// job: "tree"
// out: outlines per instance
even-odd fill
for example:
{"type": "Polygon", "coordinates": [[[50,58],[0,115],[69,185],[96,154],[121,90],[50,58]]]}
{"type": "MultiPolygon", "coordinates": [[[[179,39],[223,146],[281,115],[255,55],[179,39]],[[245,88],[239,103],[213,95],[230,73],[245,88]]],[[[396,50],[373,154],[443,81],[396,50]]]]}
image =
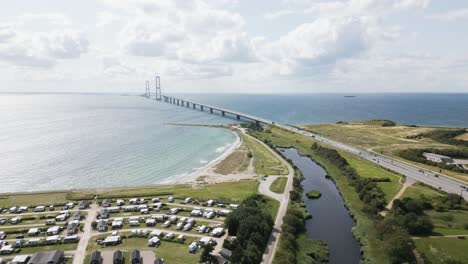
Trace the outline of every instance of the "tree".
{"type": "Polygon", "coordinates": [[[415,247],[413,241],[409,235],[402,229],[396,230],[388,236],[385,241],[385,249],[392,263],[397,264],[408,262],[412,262],[414,260],[414,256],[413,251],[415,247]]]}
{"type": "Polygon", "coordinates": [[[214,248],[212,248],[214,247],[210,244],[203,246],[203,250],[200,257],[200,263],[213,264],[218,263],[216,257],[211,254],[214,248]]]}

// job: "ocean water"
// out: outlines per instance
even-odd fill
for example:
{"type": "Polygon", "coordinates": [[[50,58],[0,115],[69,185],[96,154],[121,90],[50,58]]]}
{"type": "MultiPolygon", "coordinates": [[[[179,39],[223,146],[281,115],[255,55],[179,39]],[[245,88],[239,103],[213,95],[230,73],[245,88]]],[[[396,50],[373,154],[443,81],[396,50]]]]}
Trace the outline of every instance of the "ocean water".
{"type": "Polygon", "coordinates": [[[353,98],[346,97],[342,94],[336,94],[262,95],[228,94],[203,95],[199,94],[180,94],[175,96],[189,98],[194,101],[222,107],[270,119],[279,122],[291,124],[307,124],[332,123],[341,121],[379,119],[388,119],[403,124],[442,126],[453,126],[468,127],[468,93],[460,94],[358,94],[353,98]]]}
{"type": "MultiPolygon", "coordinates": [[[[219,156],[235,142],[236,137],[228,130],[200,127],[177,127],[163,124],[168,122],[216,124],[233,122],[232,120],[172,105],[159,103],[139,96],[125,96],[114,94],[0,94],[0,192],[34,191],[60,189],[117,187],[122,186],[137,186],[168,182],[185,177],[219,156]]],[[[468,94],[360,94],[353,98],[347,98],[339,94],[279,95],[250,95],[228,94],[203,95],[198,94],[179,94],[175,96],[253,114],[288,124],[327,123],[343,120],[388,119],[407,124],[468,127],[468,94]]]]}
{"type": "Polygon", "coordinates": [[[98,188],[124,186],[138,186],[164,182],[186,176],[222,154],[236,139],[235,135],[227,130],[202,127],[188,127],[164,125],[165,122],[216,124],[229,122],[229,120],[218,117],[160,103],[139,96],[60,94],[0,94],[0,193],[9,192],[83,188],[98,188]]]}

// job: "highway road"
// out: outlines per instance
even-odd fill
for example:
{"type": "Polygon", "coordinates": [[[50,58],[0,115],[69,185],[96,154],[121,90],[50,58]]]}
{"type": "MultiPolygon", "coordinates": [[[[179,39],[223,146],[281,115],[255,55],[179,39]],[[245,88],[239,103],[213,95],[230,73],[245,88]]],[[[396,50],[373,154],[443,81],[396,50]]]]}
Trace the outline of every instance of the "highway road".
{"type": "Polygon", "coordinates": [[[465,200],[468,200],[467,185],[461,182],[439,173],[435,173],[411,164],[376,153],[361,149],[339,142],[329,139],[295,127],[277,124],[278,127],[313,138],[316,140],[346,151],[359,156],[372,162],[403,175],[407,177],[426,184],[438,189],[451,193],[462,195],[465,200]]]}

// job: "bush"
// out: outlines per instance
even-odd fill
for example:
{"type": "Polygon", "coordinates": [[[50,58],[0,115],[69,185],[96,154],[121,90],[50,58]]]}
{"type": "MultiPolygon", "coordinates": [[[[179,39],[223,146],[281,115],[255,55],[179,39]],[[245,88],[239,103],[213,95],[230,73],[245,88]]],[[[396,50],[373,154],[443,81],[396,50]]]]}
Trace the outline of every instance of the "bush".
{"type": "Polygon", "coordinates": [[[311,190],[307,192],[306,195],[309,199],[317,199],[321,197],[321,193],[319,191],[315,190],[311,190]]]}

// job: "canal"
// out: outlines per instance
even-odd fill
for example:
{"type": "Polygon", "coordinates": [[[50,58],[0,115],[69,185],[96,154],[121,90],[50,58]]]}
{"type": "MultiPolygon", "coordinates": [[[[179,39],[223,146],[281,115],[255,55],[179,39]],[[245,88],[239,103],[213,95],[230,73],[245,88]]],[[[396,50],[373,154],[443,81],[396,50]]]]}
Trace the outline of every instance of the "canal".
{"type": "Polygon", "coordinates": [[[352,236],[352,229],[355,225],[354,220],[350,217],[342,199],[333,181],[326,177],[326,171],[309,158],[300,156],[296,149],[281,149],[284,156],[292,161],[301,171],[305,179],[302,183],[304,190],[302,195],[307,209],[313,218],[306,221],[307,237],[309,238],[325,240],[328,244],[329,250],[329,263],[338,264],[346,263],[347,264],[355,264],[359,263],[360,257],[360,243],[352,236]],[[321,197],[318,199],[308,199],[305,194],[310,190],[317,190],[321,192],[321,197]]]}

